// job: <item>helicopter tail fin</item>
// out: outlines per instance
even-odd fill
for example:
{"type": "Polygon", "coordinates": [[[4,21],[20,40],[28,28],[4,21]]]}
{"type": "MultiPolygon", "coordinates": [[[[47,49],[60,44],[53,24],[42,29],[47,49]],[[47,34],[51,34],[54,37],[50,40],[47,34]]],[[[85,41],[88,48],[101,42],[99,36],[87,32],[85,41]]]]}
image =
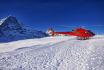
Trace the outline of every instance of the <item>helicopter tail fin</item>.
{"type": "Polygon", "coordinates": [[[51,28],[49,28],[46,33],[51,36],[54,36],[54,30],[51,28]]]}

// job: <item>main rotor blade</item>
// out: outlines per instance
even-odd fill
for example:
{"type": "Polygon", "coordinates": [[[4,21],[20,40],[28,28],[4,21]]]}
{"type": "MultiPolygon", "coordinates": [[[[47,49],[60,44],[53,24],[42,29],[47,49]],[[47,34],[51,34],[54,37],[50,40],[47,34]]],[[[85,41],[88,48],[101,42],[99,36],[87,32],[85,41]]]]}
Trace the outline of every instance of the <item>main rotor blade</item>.
{"type": "Polygon", "coordinates": [[[79,26],[72,26],[60,25],[56,25],[59,26],[68,28],[77,27],[84,27],[82,28],[89,27],[103,27],[104,25],[91,25],[87,26],[83,25],[79,26]]]}

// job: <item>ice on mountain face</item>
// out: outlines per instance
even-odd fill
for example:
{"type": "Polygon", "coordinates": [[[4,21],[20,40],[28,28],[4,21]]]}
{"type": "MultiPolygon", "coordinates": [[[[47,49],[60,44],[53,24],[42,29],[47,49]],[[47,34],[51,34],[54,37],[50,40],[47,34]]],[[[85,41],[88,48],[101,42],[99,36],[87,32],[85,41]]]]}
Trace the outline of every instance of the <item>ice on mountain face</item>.
{"type": "Polygon", "coordinates": [[[10,16],[8,17],[7,17],[1,20],[0,23],[0,42],[1,42],[5,41],[3,42],[7,41],[18,40],[22,39],[35,38],[39,38],[47,36],[47,34],[41,31],[39,31],[31,29],[28,28],[19,22],[18,21],[16,18],[17,17],[10,16]]]}
{"type": "MultiPolygon", "coordinates": [[[[20,41],[21,44],[19,45],[18,46],[24,45],[26,47],[20,47],[17,49],[11,52],[3,53],[0,54],[0,69],[3,70],[104,70],[104,40],[104,36],[100,37],[95,37],[91,39],[87,40],[77,40],[73,37],[52,37],[37,39],[31,39],[28,41],[29,40],[20,41]],[[23,43],[26,42],[25,44],[23,43]]],[[[10,48],[17,47],[18,42],[14,42],[3,44],[6,47],[2,47],[5,49],[6,48],[9,46],[13,46],[10,48]],[[7,44],[7,47],[6,46],[7,44]]]]}
{"type": "Polygon", "coordinates": [[[2,25],[2,23],[8,18],[5,18],[0,20],[0,25],[2,25]]]}
{"type": "Polygon", "coordinates": [[[6,18],[5,19],[2,23],[0,27],[5,29],[6,30],[15,30],[22,29],[22,27],[20,23],[19,23],[15,17],[10,16],[6,18]]]}

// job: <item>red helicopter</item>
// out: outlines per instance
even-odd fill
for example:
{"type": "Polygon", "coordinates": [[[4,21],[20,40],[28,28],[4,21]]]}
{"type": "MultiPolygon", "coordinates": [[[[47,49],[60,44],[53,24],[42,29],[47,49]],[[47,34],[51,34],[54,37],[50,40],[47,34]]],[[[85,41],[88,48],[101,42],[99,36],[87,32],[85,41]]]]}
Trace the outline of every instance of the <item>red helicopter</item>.
{"type": "Polygon", "coordinates": [[[80,28],[82,27],[78,28],[77,28],[73,30],[70,32],[56,32],[51,28],[48,29],[47,33],[52,36],[62,35],[67,36],[76,36],[78,40],[85,40],[90,38],[94,36],[95,34],[91,31],[84,28],[80,28]]]}

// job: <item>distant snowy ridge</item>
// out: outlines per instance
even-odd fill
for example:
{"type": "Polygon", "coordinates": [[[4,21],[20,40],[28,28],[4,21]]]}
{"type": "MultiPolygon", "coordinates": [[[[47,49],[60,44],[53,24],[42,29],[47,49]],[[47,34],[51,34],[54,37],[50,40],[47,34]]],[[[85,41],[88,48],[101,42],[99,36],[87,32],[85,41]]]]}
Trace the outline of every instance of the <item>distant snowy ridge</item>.
{"type": "Polygon", "coordinates": [[[23,40],[13,42],[5,43],[0,44],[0,49],[5,50],[5,48],[8,52],[4,51],[7,53],[0,53],[0,69],[3,70],[104,70],[104,37],[103,35],[101,36],[96,36],[88,40],[76,40],[76,38],[72,37],[60,37],[62,36],[54,37],[48,37],[39,39],[35,39],[23,40]],[[4,44],[4,48],[3,46],[4,44]],[[21,44],[18,44],[19,43],[21,44]]]}
{"type": "Polygon", "coordinates": [[[39,38],[47,36],[47,34],[41,31],[36,30],[32,29],[31,29],[28,27],[27,27],[19,22],[16,18],[17,17],[9,16],[3,19],[1,19],[0,24],[0,39],[1,43],[3,40],[4,42],[7,41],[18,40],[32,38],[39,38]]]}

